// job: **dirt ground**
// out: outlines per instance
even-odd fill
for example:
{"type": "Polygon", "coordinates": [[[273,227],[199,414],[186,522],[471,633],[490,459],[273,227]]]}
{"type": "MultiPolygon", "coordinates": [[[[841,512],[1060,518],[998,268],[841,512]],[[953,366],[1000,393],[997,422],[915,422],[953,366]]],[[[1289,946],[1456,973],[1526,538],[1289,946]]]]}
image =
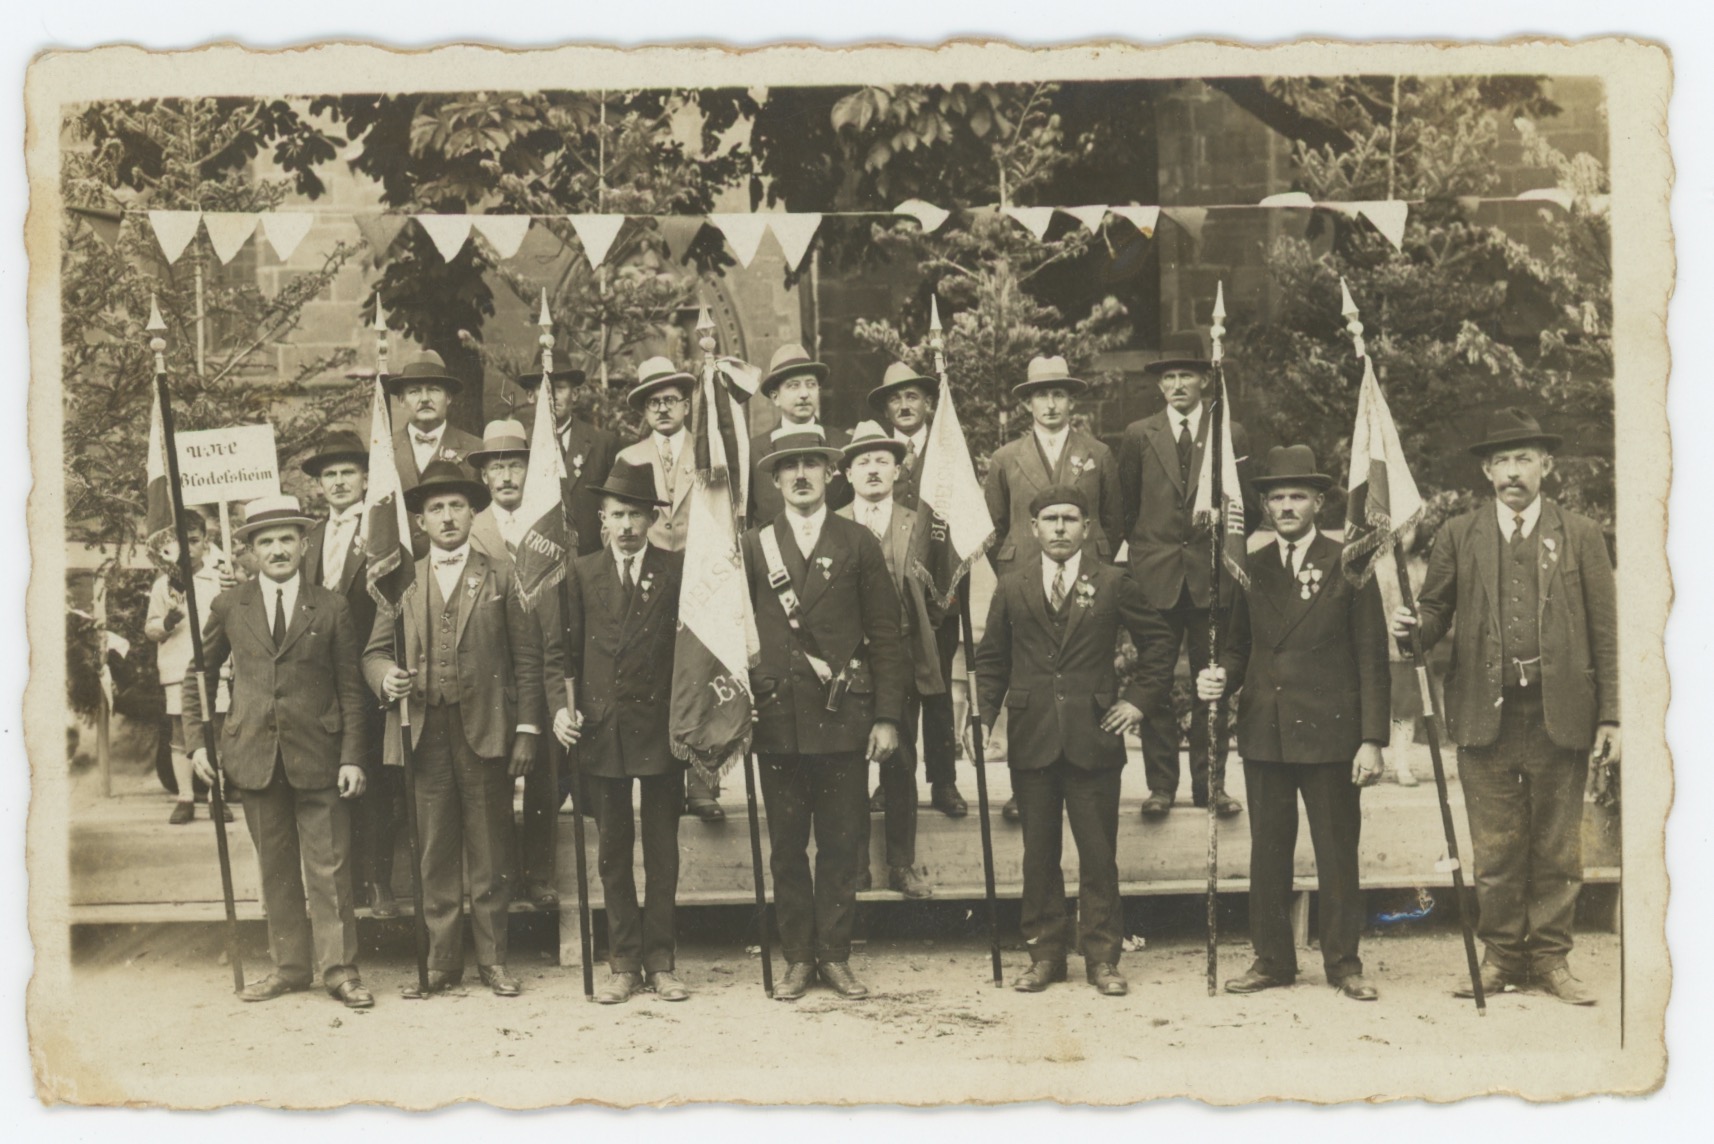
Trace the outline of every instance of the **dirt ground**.
{"type": "MultiPolygon", "coordinates": [[[[1586,1064],[1564,1051],[1589,1052],[1588,1066],[1618,1041],[1619,948],[1611,934],[1581,933],[1573,965],[1602,997],[1595,1009],[1576,1009],[1535,991],[1494,997],[1484,1019],[1448,991],[1464,960],[1455,928],[1365,935],[1364,955],[1382,1000],[1368,1005],[1344,999],[1322,983],[1317,953],[1303,950],[1298,985],[1250,996],[1205,996],[1203,944],[1194,930],[1156,939],[1123,961],[1133,989],[1126,999],[1102,998],[1082,981],[1082,963],[1073,957],[1070,982],[1035,996],[992,987],[986,943],[967,920],[956,937],[872,935],[852,961],[875,995],[852,1004],[820,988],[794,1004],[768,1001],[761,990],[759,958],[745,950],[742,920],[681,946],[679,968],[694,997],[675,1005],[644,994],[616,1008],[585,1003],[578,968],[553,965],[551,926],[538,926],[514,939],[513,967],[526,987],[519,999],[496,999],[474,981],[428,1002],[403,1000],[398,987],[414,976],[408,928],[364,933],[363,975],[378,997],[373,1010],[349,1012],[318,990],[251,1006],[233,998],[216,926],[113,927],[79,933],[68,1018],[39,1024],[37,1050],[58,1063],[45,1086],[74,1101],[208,1106],[234,1102],[317,1106],[363,1099],[421,1107],[474,1099],[501,1105],[803,1100],[916,1103],[941,1099],[1114,1101],[1186,1093],[1221,1101],[1288,1092],[1342,1099],[1514,1089],[1545,1096],[1577,1085],[1586,1064]]],[[[1221,979],[1241,973],[1250,956],[1240,932],[1222,946],[1221,979]]],[[[252,978],[268,968],[259,925],[245,929],[244,954],[252,978]]],[[[1006,950],[1007,974],[1022,967],[1023,953],[1006,950]]]]}

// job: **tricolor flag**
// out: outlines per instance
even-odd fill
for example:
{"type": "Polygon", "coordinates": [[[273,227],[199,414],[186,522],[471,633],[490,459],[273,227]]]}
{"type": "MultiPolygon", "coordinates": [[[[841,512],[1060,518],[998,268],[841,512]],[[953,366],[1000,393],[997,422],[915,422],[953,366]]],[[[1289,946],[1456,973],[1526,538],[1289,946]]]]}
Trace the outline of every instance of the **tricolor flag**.
{"type": "Polygon", "coordinates": [[[691,427],[696,460],[695,486],[690,495],[669,717],[670,744],[675,756],[690,763],[704,777],[712,780],[750,750],[753,707],[748,671],[760,652],[736,516],[743,506],[738,494],[749,465],[741,404],[731,374],[744,371],[717,368],[726,382],[704,375],[691,427]]]}
{"type": "Polygon", "coordinates": [[[395,615],[415,577],[415,564],[411,550],[410,527],[394,454],[390,410],[379,373],[374,380],[369,448],[369,475],[364,508],[364,549],[366,561],[366,587],[384,615],[395,615]]]}
{"type": "Polygon", "coordinates": [[[1207,411],[1213,419],[1199,474],[1192,518],[1200,525],[1210,526],[1217,516],[1224,521],[1221,555],[1223,564],[1236,582],[1247,589],[1249,585],[1246,562],[1245,515],[1234,447],[1231,435],[1228,398],[1223,371],[1216,361],[1214,372],[1217,392],[1207,411]],[[1217,511],[1212,501],[1214,483],[1213,462],[1217,450],[1220,457],[1220,505],[1217,511]]]}
{"type": "Polygon", "coordinates": [[[1359,393],[1348,478],[1348,499],[1342,563],[1346,577],[1359,587],[1373,575],[1376,562],[1390,552],[1392,538],[1414,524],[1424,505],[1404,456],[1397,428],[1376,378],[1371,360],[1364,354],[1364,374],[1359,393]]]}
{"type": "MultiPolygon", "coordinates": [[[[750,444],[744,408],[758,390],[763,372],[750,364],[732,357],[717,357],[716,376],[723,384],[715,388],[715,422],[729,471],[737,476],[728,482],[738,512],[742,514],[748,506],[752,468],[749,452],[750,444]]],[[[713,466],[704,464],[704,450],[699,450],[696,456],[698,470],[713,466]]]]}
{"type": "Polygon", "coordinates": [[[574,550],[576,538],[566,516],[561,488],[566,475],[555,431],[550,380],[545,377],[536,394],[536,406],[524,492],[517,514],[529,523],[518,545],[514,562],[514,578],[521,601],[527,609],[536,607],[545,592],[562,582],[568,566],[568,555],[574,550]]]}
{"type": "MultiPolygon", "coordinates": [[[[166,538],[172,535],[174,526],[173,507],[167,467],[162,414],[158,384],[153,390],[146,462],[145,513],[144,540],[152,545],[164,545],[166,538]]],[[[176,549],[169,562],[176,559],[176,549]]]]}
{"type": "Polygon", "coordinates": [[[909,570],[937,600],[940,606],[947,608],[971,565],[985,553],[997,534],[954,405],[951,386],[943,374],[932,419],[919,488],[920,507],[930,520],[929,528],[916,530],[909,570]]]}

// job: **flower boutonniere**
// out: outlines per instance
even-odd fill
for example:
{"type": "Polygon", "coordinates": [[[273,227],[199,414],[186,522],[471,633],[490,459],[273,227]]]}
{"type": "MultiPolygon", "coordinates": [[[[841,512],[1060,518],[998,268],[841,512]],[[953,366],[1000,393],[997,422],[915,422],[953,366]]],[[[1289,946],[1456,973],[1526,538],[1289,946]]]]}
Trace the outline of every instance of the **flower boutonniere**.
{"type": "Polygon", "coordinates": [[[1554,538],[1545,536],[1542,539],[1542,544],[1548,554],[1550,560],[1554,561],[1558,560],[1557,544],[1554,538]]]}
{"type": "Polygon", "coordinates": [[[1078,455],[1074,455],[1067,461],[1067,466],[1074,480],[1081,476],[1086,470],[1094,467],[1094,462],[1092,458],[1078,455]]]}
{"type": "Polygon", "coordinates": [[[441,450],[440,455],[440,459],[454,463],[462,463],[464,459],[464,455],[454,448],[446,447],[441,450]]]}
{"type": "Polygon", "coordinates": [[[470,598],[475,598],[481,586],[481,577],[475,574],[471,574],[466,576],[465,580],[466,592],[470,598]]]}
{"type": "Polygon", "coordinates": [[[1323,577],[1322,571],[1306,564],[1298,573],[1296,578],[1300,585],[1300,599],[1308,600],[1319,591],[1323,577]]]}
{"type": "Polygon", "coordinates": [[[831,568],[833,561],[831,557],[825,555],[816,558],[815,562],[819,567],[824,578],[831,578],[831,568]]]}
{"type": "Polygon", "coordinates": [[[1093,607],[1096,592],[1088,574],[1081,574],[1075,589],[1075,596],[1079,606],[1086,609],[1093,607]]]}
{"type": "Polygon", "coordinates": [[[571,464],[573,471],[573,479],[580,478],[583,469],[585,458],[583,454],[579,453],[571,459],[571,464]]]}

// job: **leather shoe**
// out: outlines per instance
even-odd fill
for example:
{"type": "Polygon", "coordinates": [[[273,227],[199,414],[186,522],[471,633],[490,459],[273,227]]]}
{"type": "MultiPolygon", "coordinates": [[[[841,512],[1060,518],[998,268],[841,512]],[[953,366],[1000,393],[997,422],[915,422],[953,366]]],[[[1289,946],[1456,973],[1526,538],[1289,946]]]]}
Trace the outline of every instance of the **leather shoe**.
{"type": "MultiPolygon", "coordinates": [[[[1484,962],[1480,967],[1479,975],[1482,988],[1485,996],[1491,996],[1505,991],[1515,983],[1513,975],[1495,965],[1484,962]]],[[[1461,998],[1474,998],[1474,992],[1467,974],[1461,974],[1452,990],[1453,996],[1461,998]]]]}
{"type": "Polygon", "coordinates": [[[486,966],[478,965],[480,980],[497,996],[509,997],[519,995],[522,991],[521,983],[509,973],[504,965],[486,966]]]}
{"type": "Polygon", "coordinates": [[[1002,817],[1006,822],[1017,823],[1021,821],[1021,813],[1015,795],[1005,803],[1002,809],[1002,817]]]}
{"type": "Polygon", "coordinates": [[[815,978],[815,964],[805,962],[795,962],[789,964],[783,977],[777,985],[773,996],[775,1000],[786,1001],[796,1000],[804,996],[815,978]]]}
{"type": "Polygon", "coordinates": [[[374,998],[371,992],[355,977],[342,982],[330,991],[333,997],[343,1003],[346,1007],[354,1009],[365,1009],[374,1006],[374,998]]]}
{"type": "Polygon", "coordinates": [[[1332,984],[1334,988],[1350,999],[1361,1001],[1374,1001],[1378,999],[1378,990],[1360,974],[1351,974],[1332,984]]]}
{"type": "Polygon", "coordinates": [[[396,918],[399,913],[398,906],[390,886],[381,882],[369,884],[369,896],[372,915],[378,918],[396,918]]]}
{"type": "Polygon", "coordinates": [[[1241,813],[1243,809],[1242,804],[1222,790],[1213,793],[1212,800],[1214,811],[1217,817],[1231,817],[1241,813]]]}
{"type": "Polygon", "coordinates": [[[709,824],[723,822],[725,818],[725,813],[718,803],[711,799],[690,799],[688,806],[689,812],[703,822],[709,824]]]}
{"type": "Polygon", "coordinates": [[[1151,793],[1142,803],[1140,807],[1140,814],[1146,818],[1154,818],[1164,816],[1172,807],[1174,800],[1174,795],[1169,792],[1161,792],[1157,791],[1151,793]]]}
{"type": "Polygon", "coordinates": [[[652,971],[647,976],[648,987],[663,1000],[671,1002],[687,1000],[690,995],[689,991],[674,975],[671,971],[652,971]]]}
{"type": "Polygon", "coordinates": [[[932,897],[933,891],[927,881],[913,866],[894,866],[889,868],[888,879],[888,887],[900,893],[907,899],[919,900],[932,897]]]}
{"type": "Polygon", "coordinates": [[[624,1003],[634,994],[643,988],[643,980],[640,973],[625,971],[616,971],[611,973],[596,994],[595,999],[598,1003],[610,1005],[624,1003]]]}
{"type": "Polygon", "coordinates": [[[884,788],[877,786],[874,791],[869,801],[869,810],[872,812],[884,812],[886,808],[886,801],[884,788]]]}
{"type": "Polygon", "coordinates": [[[968,816],[968,805],[954,782],[932,783],[930,805],[949,818],[961,818],[968,816]]]}
{"type": "Polygon", "coordinates": [[[1033,961],[1030,967],[1013,980],[1012,987],[1017,992],[1036,993],[1044,991],[1051,983],[1066,981],[1066,967],[1064,962],[1033,961]]]}
{"type": "Polygon", "coordinates": [[[1250,994],[1271,988],[1291,986],[1295,978],[1278,977],[1263,973],[1253,965],[1242,977],[1226,981],[1224,988],[1226,992],[1237,994],[1250,994]]]}
{"type": "MultiPolygon", "coordinates": [[[[427,974],[428,993],[432,994],[444,992],[461,984],[463,975],[462,971],[431,970],[427,974]]],[[[410,988],[415,989],[414,982],[410,988]]]]}
{"type": "Polygon", "coordinates": [[[187,801],[177,801],[169,817],[169,825],[182,825],[194,821],[194,803],[187,801]]]}
{"type": "Polygon", "coordinates": [[[825,984],[846,1000],[857,1000],[867,998],[870,992],[868,986],[857,979],[846,961],[821,963],[818,973],[825,984]]]}
{"type": "Polygon", "coordinates": [[[559,908],[560,902],[555,886],[540,880],[533,880],[527,883],[523,898],[537,909],[550,910],[559,908]]]}
{"type": "Polygon", "coordinates": [[[293,982],[283,978],[276,974],[270,974],[261,980],[247,984],[238,994],[241,1000],[247,1002],[258,1002],[267,1001],[289,993],[304,991],[310,986],[308,982],[293,982]]]}
{"type": "Polygon", "coordinates": [[[1562,965],[1547,972],[1540,980],[1546,990],[1565,1003],[1582,1006],[1590,1006],[1596,1004],[1596,997],[1580,980],[1573,976],[1568,967],[1562,965]]]}
{"type": "Polygon", "coordinates": [[[1086,965],[1086,978],[1089,983],[1095,986],[1098,992],[1106,996],[1125,996],[1128,992],[1128,982],[1117,970],[1115,966],[1109,963],[1092,963],[1086,965]]]}

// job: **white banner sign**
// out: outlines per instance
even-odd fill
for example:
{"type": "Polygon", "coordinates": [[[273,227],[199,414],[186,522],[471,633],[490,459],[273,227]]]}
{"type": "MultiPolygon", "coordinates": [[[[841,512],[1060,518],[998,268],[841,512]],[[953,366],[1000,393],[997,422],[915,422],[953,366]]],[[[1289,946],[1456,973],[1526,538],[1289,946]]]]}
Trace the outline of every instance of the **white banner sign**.
{"type": "Polygon", "coordinates": [[[183,500],[186,506],[249,500],[280,493],[278,462],[274,428],[270,423],[177,433],[176,440],[183,500]]]}

